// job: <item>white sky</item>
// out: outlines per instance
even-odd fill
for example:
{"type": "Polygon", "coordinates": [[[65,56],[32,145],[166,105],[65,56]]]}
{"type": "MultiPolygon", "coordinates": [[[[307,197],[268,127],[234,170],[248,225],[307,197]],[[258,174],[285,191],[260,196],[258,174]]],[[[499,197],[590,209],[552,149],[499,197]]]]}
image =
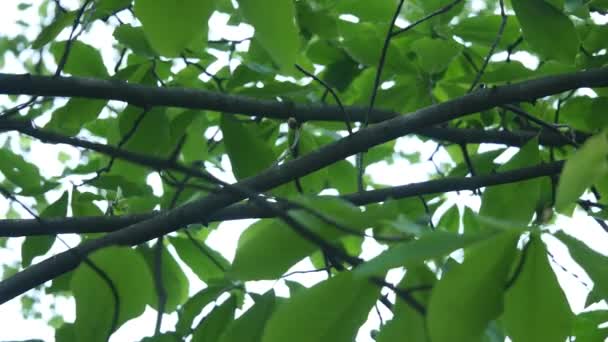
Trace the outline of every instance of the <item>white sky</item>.
{"type": "MultiPolygon", "coordinates": [[[[53,315],[49,308],[55,299],[44,295],[39,308],[43,315],[43,320],[26,320],[21,317],[20,297],[0,306],[0,322],[4,322],[0,335],[0,340],[16,340],[39,338],[49,341],[53,341],[54,331],[44,321],[53,315]]],[[[382,163],[370,166],[367,171],[376,181],[391,185],[427,180],[429,174],[435,173],[433,165],[428,162],[414,166],[402,159],[391,165],[382,163]]],[[[560,218],[555,226],[584,241],[594,249],[608,254],[606,235],[597,224],[583,213],[577,212],[573,218],[560,218]]],[[[238,236],[253,220],[225,222],[209,236],[207,243],[229,259],[233,259],[238,236]]],[[[34,8],[23,12],[17,10],[17,1],[0,1],[0,35],[13,36],[23,32],[23,28],[14,23],[18,18],[32,24],[40,20],[34,8]]],[[[125,324],[112,336],[111,341],[136,341],[153,333],[156,312],[149,307],[142,317],[132,320],[125,324]]],[[[55,162],[58,151],[57,146],[43,144],[33,140],[29,159],[46,166],[43,172],[45,176],[59,175],[62,171],[61,165],[55,162]]],[[[560,282],[565,290],[572,309],[576,312],[582,311],[588,289],[570,274],[553,265],[560,282]]],[[[96,23],[92,34],[81,37],[84,42],[93,42],[100,49],[109,70],[113,64],[112,29],[102,23],[96,23]]],[[[252,36],[250,27],[242,26],[235,30],[226,26],[227,16],[214,15],[210,23],[212,39],[237,39],[252,36]]],[[[571,260],[564,247],[552,239],[545,239],[561,265],[580,277],[587,285],[592,283],[582,270],[571,260]]],[[[415,139],[398,139],[397,149],[407,153],[420,152],[422,160],[427,160],[436,147],[432,142],[422,143],[415,139]]],[[[248,290],[262,293],[273,286],[278,295],[286,296],[289,292],[283,282],[264,281],[248,283],[248,290]]],[[[440,213],[455,203],[478,209],[479,199],[473,196],[461,193],[461,197],[450,195],[449,203],[440,208],[440,213]]],[[[15,239],[10,243],[11,249],[0,252],[0,263],[18,259],[22,239],[15,239]]],[[[59,299],[54,302],[67,322],[74,321],[74,304],[72,300],[59,299]]],[[[369,336],[370,329],[377,327],[379,322],[376,313],[372,311],[369,320],[359,334],[357,341],[373,341],[369,336]]],[[[310,286],[326,277],[324,273],[296,275],[289,278],[310,286]]],[[[12,55],[6,55],[5,65],[0,72],[11,73],[25,72],[12,55]]],[[[381,252],[382,247],[371,240],[364,243],[365,257],[369,258],[381,252]]],[[[205,285],[185,266],[191,282],[190,294],[194,294],[205,285]]],[[[172,330],[176,320],[176,314],[166,315],[163,321],[163,330],[172,330]]],[[[78,149],[62,146],[61,150],[73,156],[73,163],[77,162],[79,155],[78,149]]],[[[308,270],[314,268],[306,259],[291,270],[308,270]]],[[[28,38],[32,41],[37,34],[37,27],[25,31],[28,38]]],[[[436,162],[449,161],[447,154],[443,152],[435,156],[436,162]]],[[[57,242],[51,252],[55,253],[65,250],[65,246],[57,242]]],[[[0,201],[0,219],[6,211],[7,201],[0,201]]],[[[64,7],[75,9],[75,1],[62,0],[64,7]]],[[[391,271],[391,280],[398,280],[403,272],[391,271]]],[[[380,305],[384,319],[390,318],[390,313],[380,305]]],[[[535,61],[524,56],[524,63],[534,65],[535,61]]],[[[0,103],[7,103],[7,96],[0,96],[0,103]]],[[[58,39],[67,39],[67,29],[58,39]]],[[[66,235],[68,243],[78,241],[66,235]]],[[[0,136],[0,143],[4,142],[6,133],[0,136]]],[[[57,198],[61,193],[56,191],[51,197],[57,198]]],[[[151,179],[155,184],[159,180],[151,179]]],[[[435,215],[436,220],[441,215],[435,215]]]]}

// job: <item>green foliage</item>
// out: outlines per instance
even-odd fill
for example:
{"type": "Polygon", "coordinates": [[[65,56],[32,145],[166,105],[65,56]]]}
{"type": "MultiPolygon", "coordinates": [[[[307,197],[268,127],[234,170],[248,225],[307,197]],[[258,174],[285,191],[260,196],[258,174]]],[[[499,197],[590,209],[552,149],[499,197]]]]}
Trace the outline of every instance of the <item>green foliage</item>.
{"type": "MultiPolygon", "coordinates": [[[[606,240],[577,220],[585,213],[606,229],[608,199],[608,91],[605,70],[608,66],[608,26],[597,19],[608,11],[608,0],[506,0],[504,18],[498,1],[408,0],[397,14],[398,0],[183,0],[169,2],[149,0],[42,1],[3,4],[16,8],[13,27],[0,37],[0,194],[7,200],[0,202],[0,302],[21,291],[35,289],[18,298],[24,319],[48,321],[58,342],[124,340],[123,325],[133,319],[148,325],[136,337],[145,342],[200,341],[353,341],[371,336],[377,341],[557,341],[604,341],[608,336],[608,313],[601,308],[608,297],[608,256],[587,246],[589,239],[606,240]],[[566,246],[573,261],[590,277],[590,293],[578,293],[552,271],[561,267],[562,251],[542,242],[557,239],[566,246]],[[162,330],[156,333],[144,310],[157,311],[163,301],[162,330]],[[393,319],[379,326],[375,304],[383,315],[390,305],[393,319]],[[219,185],[208,173],[224,180],[237,179],[236,188],[219,185]],[[561,230],[568,224],[584,227],[571,237],[561,230]],[[566,297],[587,299],[570,307],[566,297]],[[241,198],[244,193],[257,193],[256,201],[241,198]],[[64,302],[75,302],[75,319],[64,302]],[[167,325],[166,316],[178,317],[175,326],[167,325]],[[50,258],[68,246],[81,246],[50,258]],[[393,284],[393,273],[406,274],[393,284]],[[355,154],[364,153],[361,165],[355,154]]],[[[0,340],[14,340],[1,329],[0,340]]]]}
{"type": "Polygon", "coordinates": [[[359,326],[365,319],[378,295],[378,288],[365,279],[359,279],[349,272],[345,272],[307,290],[296,294],[286,302],[279,306],[270,318],[267,324],[261,341],[266,342],[284,341],[288,339],[292,341],[350,341],[354,338],[359,326]],[[299,322],[295,326],[293,322],[299,322]]]}
{"type": "Polygon", "coordinates": [[[155,299],[151,273],[142,257],[134,250],[124,247],[110,247],[94,253],[88,258],[98,270],[92,269],[90,265],[84,263],[75,270],[70,282],[70,286],[76,302],[76,320],[73,328],[75,340],[100,341],[105,341],[115,321],[117,328],[125,322],[142,314],[147,304],[155,299]],[[103,272],[103,277],[99,270],[103,272]],[[110,282],[114,289],[110,286],[110,282]]]}
{"type": "Polygon", "coordinates": [[[580,197],[586,189],[592,185],[608,172],[608,132],[602,132],[589,139],[566,163],[561,175],[556,197],[556,206],[558,210],[563,208],[580,197]]]}
{"type": "Polygon", "coordinates": [[[512,287],[507,290],[505,296],[504,322],[506,330],[514,340],[523,341],[536,341],[540,340],[555,341],[561,341],[571,334],[572,314],[566,298],[549,263],[546,248],[539,237],[532,237],[522,257],[523,265],[517,278],[512,287]]]}
{"type": "Polygon", "coordinates": [[[503,310],[503,292],[515,253],[515,247],[519,235],[512,231],[504,232],[473,247],[474,248],[466,257],[464,263],[453,267],[433,288],[428,308],[428,324],[431,340],[439,342],[446,341],[465,341],[476,340],[481,336],[489,322],[497,318],[503,310]]]}
{"type": "Polygon", "coordinates": [[[522,31],[527,43],[542,56],[549,59],[553,59],[565,63],[572,63],[579,49],[580,43],[573,22],[561,10],[561,6],[555,7],[543,0],[532,0],[528,1],[518,0],[513,0],[512,4],[521,27],[522,31]],[[559,48],[550,42],[557,40],[560,42],[559,48]]]}
{"type": "Polygon", "coordinates": [[[134,10],[137,17],[141,22],[144,34],[150,43],[159,54],[170,57],[175,57],[180,55],[184,49],[190,46],[195,39],[203,41],[207,31],[207,27],[206,23],[213,11],[215,6],[215,1],[211,0],[202,1],[192,0],[182,0],[172,6],[167,6],[161,2],[150,0],[136,0],[134,3],[134,10]],[[171,26],[171,30],[166,29],[171,26]]]}

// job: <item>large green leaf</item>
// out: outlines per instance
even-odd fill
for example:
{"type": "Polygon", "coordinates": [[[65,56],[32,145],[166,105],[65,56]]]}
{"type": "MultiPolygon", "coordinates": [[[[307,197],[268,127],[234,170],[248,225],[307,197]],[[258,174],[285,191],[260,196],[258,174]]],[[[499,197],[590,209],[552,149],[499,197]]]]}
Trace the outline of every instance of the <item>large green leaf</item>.
{"type": "Polygon", "coordinates": [[[567,16],[559,10],[552,6],[544,0],[512,0],[512,4],[518,20],[521,26],[525,40],[528,44],[544,58],[553,59],[566,63],[572,63],[579,49],[580,44],[577,33],[573,24],[567,16]],[[555,41],[559,41],[559,49],[554,45],[555,41]]]}
{"type": "Polygon", "coordinates": [[[215,0],[180,0],[176,1],[170,5],[166,3],[154,0],[135,0],[134,9],[137,18],[141,21],[143,30],[146,37],[152,46],[159,54],[169,57],[176,57],[196,39],[202,42],[206,42],[208,29],[207,22],[215,8],[215,0]]]}
{"type": "Polygon", "coordinates": [[[275,64],[279,66],[283,72],[291,72],[294,67],[300,46],[300,40],[298,31],[295,22],[295,11],[293,2],[290,0],[238,0],[239,8],[245,20],[251,24],[255,29],[255,37],[268,53],[275,64]]]}
{"type": "MultiPolygon", "coordinates": [[[[109,247],[96,252],[89,256],[90,261],[108,276],[117,291],[118,297],[118,327],[123,323],[142,314],[146,306],[155,296],[152,276],[144,259],[134,250],[124,247],[109,247]]],[[[117,303],[107,282],[86,263],[82,263],[74,272],[71,281],[71,287],[76,303],[76,319],[74,327],[74,333],[77,341],[106,341],[109,333],[117,303]]]]}
{"type": "Polygon", "coordinates": [[[309,289],[300,291],[276,309],[268,322],[261,342],[278,342],[323,341],[348,342],[353,341],[360,325],[364,322],[379,293],[379,288],[375,286],[367,279],[354,277],[351,272],[344,272],[309,289]]]}
{"type": "MultiPolygon", "coordinates": [[[[74,40],[69,47],[69,52],[63,71],[66,73],[76,76],[80,76],[102,78],[108,78],[108,73],[104,64],[99,50],[87,44],[83,43],[78,40],[74,40]]],[[[60,42],[56,42],[51,45],[50,50],[54,58],[56,63],[60,62],[66,50],[67,41],[62,41],[60,42]]]]}
{"type": "MultiPolygon", "coordinates": [[[[540,182],[533,179],[532,180],[490,187],[485,190],[482,197],[482,203],[479,212],[479,217],[488,222],[490,226],[500,226],[504,227],[517,226],[525,226],[533,218],[540,195],[540,182]]],[[[533,139],[522,147],[519,152],[498,169],[503,172],[539,164],[538,139],[533,139]]]]}
{"type": "Polygon", "coordinates": [[[555,236],[561,240],[568,248],[572,257],[585,271],[593,281],[594,284],[593,291],[597,291],[601,298],[608,299],[608,272],[605,271],[608,267],[608,257],[595,251],[579,240],[560,231],[555,236]]]}
{"type": "Polygon", "coordinates": [[[586,141],[584,145],[571,156],[566,162],[562,171],[558,185],[555,204],[557,209],[561,210],[571,203],[577,200],[587,188],[608,172],[608,132],[604,131],[594,136],[586,141]]]}
{"type": "Polygon", "coordinates": [[[465,341],[473,341],[481,337],[489,322],[497,318],[503,310],[503,292],[515,253],[519,234],[513,231],[507,231],[474,246],[462,264],[454,266],[440,279],[433,289],[428,309],[427,320],[430,335],[432,342],[465,341]]]}
{"type": "Polygon", "coordinates": [[[507,332],[514,341],[564,341],[570,334],[572,322],[572,314],[566,298],[549,263],[545,246],[539,237],[532,237],[529,243],[522,268],[511,288],[506,292],[505,301],[504,321],[507,332]]]}
{"type": "Polygon", "coordinates": [[[242,179],[257,174],[258,172],[271,166],[275,160],[275,156],[271,144],[267,143],[261,136],[255,134],[256,126],[251,123],[244,123],[233,117],[228,115],[223,115],[220,122],[225,147],[232,166],[233,173],[237,179],[242,179]]]}

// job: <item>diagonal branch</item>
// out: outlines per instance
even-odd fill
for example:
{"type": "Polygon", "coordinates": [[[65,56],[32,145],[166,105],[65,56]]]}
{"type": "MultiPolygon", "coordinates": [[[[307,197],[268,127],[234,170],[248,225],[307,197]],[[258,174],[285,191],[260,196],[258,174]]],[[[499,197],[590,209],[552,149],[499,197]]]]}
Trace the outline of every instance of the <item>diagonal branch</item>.
{"type": "MultiPolygon", "coordinates": [[[[483,89],[459,98],[425,108],[405,116],[401,116],[369,127],[349,136],[320,148],[316,151],[285,163],[281,166],[268,169],[253,177],[247,178],[234,185],[252,191],[263,192],[319,169],[374,146],[413,132],[419,129],[451,120],[466,115],[509,103],[528,101],[572,89],[583,87],[599,87],[608,86],[608,67],[592,70],[541,78],[493,88],[483,89]]],[[[97,239],[85,241],[74,249],[58,254],[10,277],[0,283],[0,303],[7,301],[47,281],[76,268],[85,256],[92,252],[105,247],[116,245],[125,246],[139,244],[164,235],[191,223],[204,219],[214,212],[244,199],[244,195],[233,192],[228,189],[223,189],[215,193],[149,219],[111,233],[97,239]]],[[[157,92],[166,90],[155,89],[157,92]]]]}

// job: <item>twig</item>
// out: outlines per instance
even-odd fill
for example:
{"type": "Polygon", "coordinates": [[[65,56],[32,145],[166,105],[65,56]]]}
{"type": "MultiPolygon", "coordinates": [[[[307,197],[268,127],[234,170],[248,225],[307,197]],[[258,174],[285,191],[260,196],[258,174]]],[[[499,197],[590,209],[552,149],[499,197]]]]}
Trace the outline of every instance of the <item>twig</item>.
{"type": "Polygon", "coordinates": [[[86,0],[79,10],[75,19],[74,20],[70,34],[65,46],[64,51],[57,65],[56,70],[54,74],[55,77],[60,77],[61,73],[67,62],[68,57],[74,40],[76,38],[75,33],[77,28],[84,13],[86,8],[92,0],[86,0]]]}
{"type": "Polygon", "coordinates": [[[488,64],[490,60],[502,37],[508,18],[505,12],[504,7],[504,0],[499,0],[501,20],[500,26],[494,41],[490,48],[490,49],[483,62],[482,66],[477,73],[474,80],[471,85],[467,92],[473,91],[477,85],[477,84],[483,75],[488,64]]]}
{"type": "Polygon", "coordinates": [[[323,86],[326,90],[326,91],[330,93],[336,102],[340,109],[345,119],[345,125],[349,134],[353,134],[351,125],[352,119],[349,114],[345,111],[341,101],[337,93],[333,90],[331,86],[315,75],[307,71],[299,65],[297,64],[294,66],[301,72],[307,76],[312,78],[323,86]]]}
{"type": "Polygon", "coordinates": [[[416,21],[404,28],[395,31],[391,33],[391,36],[394,37],[401,34],[406,32],[411,29],[428,20],[436,16],[444,13],[449,11],[449,10],[463,0],[454,0],[454,1],[439,9],[416,21]]]}

